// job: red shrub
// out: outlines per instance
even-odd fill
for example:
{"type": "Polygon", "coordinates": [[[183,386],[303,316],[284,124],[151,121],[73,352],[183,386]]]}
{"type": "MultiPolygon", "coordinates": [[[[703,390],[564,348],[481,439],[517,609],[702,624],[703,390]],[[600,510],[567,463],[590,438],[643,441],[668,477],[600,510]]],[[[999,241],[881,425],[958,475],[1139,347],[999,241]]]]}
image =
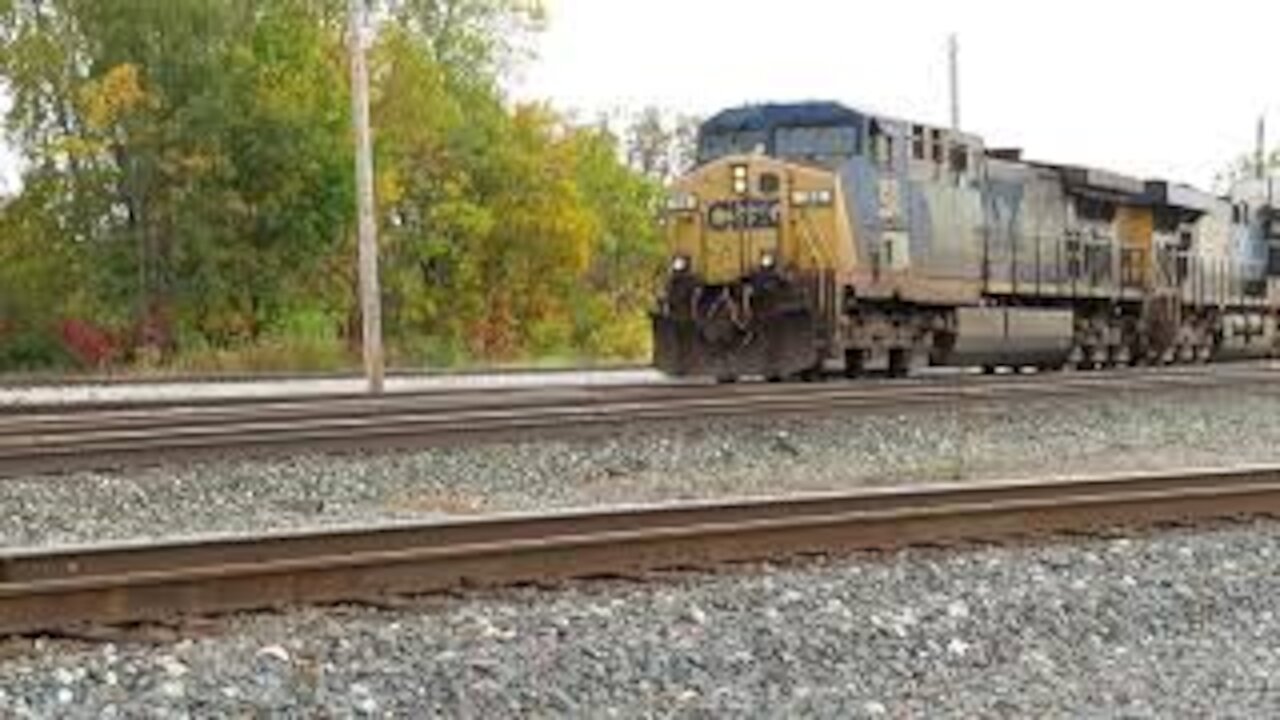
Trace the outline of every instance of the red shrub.
{"type": "Polygon", "coordinates": [[[82,320],[68,319],[61,323],[60,332],[63,345],[67,352],[85,367],[102,369],[117,357],[119,349],[115,340],[109,332],[82,320]]]}

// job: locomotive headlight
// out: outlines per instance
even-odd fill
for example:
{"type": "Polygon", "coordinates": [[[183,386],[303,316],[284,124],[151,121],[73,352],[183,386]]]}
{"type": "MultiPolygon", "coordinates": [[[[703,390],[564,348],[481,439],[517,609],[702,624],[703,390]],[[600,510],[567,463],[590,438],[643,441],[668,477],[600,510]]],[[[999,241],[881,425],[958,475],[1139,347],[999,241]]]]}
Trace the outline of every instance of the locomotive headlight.
{"type": "Polygon", "coordinates": [[[667,202],[667,210],[671,212],[692,212],[698,210],[699,202],[697,196],[689,193],[677,193],[668,197],[667,202]]]}
{"type": "Polygon", "coordinates": [[[744,195],[748,192],[749,186],[749,180],[748,167],[745,165],[736,165],[732,167],[733,181],[733,192],[740,195],[744,195]]]}
{"type": "Polygon", "coordinates": [[[690,261],[688,257],[681,255],[673,258],[671,264],[671,270],[676,273],[683,273],[689,270],[690,266],[690,261]]]}
{"type": "Polygon", "coordinates": [[[766,270],[771,270],[775,268],[777,264],[777,259],[773,252],[766,252],[762,254],[760,263],[762,268],[766,270]]]}
{"type": "Polygon", "coordinates": [[[834,200],[833,190],[827,189],[822,190],[804,191],[793,191],[791,198],[792,205],[797,207],[818,206],[829,206],[833,204],[834,200]]]}

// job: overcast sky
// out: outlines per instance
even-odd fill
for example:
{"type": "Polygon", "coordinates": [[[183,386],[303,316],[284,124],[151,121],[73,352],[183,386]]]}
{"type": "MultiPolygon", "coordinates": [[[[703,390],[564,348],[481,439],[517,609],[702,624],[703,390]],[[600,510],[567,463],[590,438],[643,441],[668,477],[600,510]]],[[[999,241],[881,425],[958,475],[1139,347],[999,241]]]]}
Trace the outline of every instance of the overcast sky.
{"type": "Polygon", "coordinates": [[[1000,0],[551,0],[551,30],[539,41],[540,59],[524,70],[514,92],[520,98],[547,98],[589,116],[601,111],[655,104],[677,111],[706,114],[724,106],[750,102],[804,99],[835,99],[860,108],[927,122],[948,122],[946,37],[956,31],[962,46],[963,125],[993,146],[1017,146],[1038,159],[1094,165],[1146,177],[1166,177],[1208,187],[1217,171],[1234,156],[1252,150],[1257,116],[1268,113],[1272,137],[1280,141],[1280,78],[1276,78],[1280,2],[1231,0],[1150,2],[1131,0],[1010,1],[1000,0]]]}
{"type": "MultiPolygon", "coordinates": [[[[1252,150],[1257,115],[1268,113],[1272,137],[1280,142],[1280,51],[1273,50],[1280,25],[1280,2],[1239,0],[1147,2],[1135,0],[621,0],[550,0],[551,28],[538,42],[539,59],[522,70],[513,90],[517,97],[548,99],[583,116],[656,104],[673,111],[703,115],[744,102],[833,98],[859,108],[926,122],[947,123],[946,37],[956,31],[961,41],[964,129],[983,135],[990,146],[1020,146],[1037,159],[1093,165],[1141,176],[1170,178],[1206,186],[1232,157],[1252,150]]],[[[0,147],[0,185],[13,185],[13,159],[0,147]]]]}

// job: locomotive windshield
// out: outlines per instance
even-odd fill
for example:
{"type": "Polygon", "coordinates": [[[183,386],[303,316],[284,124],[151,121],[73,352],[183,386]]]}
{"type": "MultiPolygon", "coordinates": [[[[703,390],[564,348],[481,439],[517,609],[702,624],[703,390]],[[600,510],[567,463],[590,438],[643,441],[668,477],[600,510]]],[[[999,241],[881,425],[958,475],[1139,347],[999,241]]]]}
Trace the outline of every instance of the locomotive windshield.
{"type": "Polygon", "coordinates": [[[730,155],[750,154],[759,149],[767,152],[769,138],[765,131],[742,131],[736,132],[705,133],[700,140],[698,155],[699,163],[706,163],[730,155]]]}
{"type": "Polygon", "coordinates": [[[815,102],[741,107],[723,111],[703,124],[699,134],[698,157],[700,165],[729,155],[748,154],[761,151],[772,156],[836,166],[861,151],[861,131],[866,118],[855,111],[834,103],[815,102]]]}
{"type": "Polygon", "coordinates": [[[749,131],[704,133],[699,146],[699,163],[706,163],[729,155],[746,154],[762,151],[777,157],[837,165],[859,152],[860,136],[857,126],[818,127],[810,126],[777,127],[771,135],[764,131],[749,131]]]}
{"type": "Polygon", "coordinates": [[[837,126],[835,127],[784,127],[777,129],[775,140],[775,155],[784,158],[811,161],[823,164],[839,165],[859,152],[859,135],[858,128],[853,126],[837,126]]]}

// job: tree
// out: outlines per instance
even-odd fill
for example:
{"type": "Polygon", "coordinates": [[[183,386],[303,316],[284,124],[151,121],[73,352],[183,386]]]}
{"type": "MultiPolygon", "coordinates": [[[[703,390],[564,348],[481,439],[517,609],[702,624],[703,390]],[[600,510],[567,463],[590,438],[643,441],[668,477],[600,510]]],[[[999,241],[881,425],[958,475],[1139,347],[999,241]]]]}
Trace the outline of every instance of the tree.
{"type": "MultiPolygon", "coordinates": [[[[1228,192],[1239,182],[1257,176],[1258,166],[1256,154],[1241,154],[1215,176],[1213,185],[1216,192],[1223,194],[1228,192]]],[[[1280,149],[1275,149],[1265,154],[1263,169],[1266,174],[1271,174],[1280,169],[1280,149]]]]}
{"type": "Polygon", "coordinates": [[[662,188],[658,180],[635,172],[618,162],[621,142],[608,128],[579,129],[576,135],[579,183],[585,200],[597,220],[594,259],[588,275],[587,296],[578,305],[576,344],[596,356],[646,357],[649,352],[649,326],[647,314],[657,289],[656,279],[666,250],[656,219],[661,208],[662,188]]]}
{"type": "Polygon", "coordinates": [[[280,0],[264,6],[245,0],[211,3],[200,0],[171,0],[164,3],[100,2],[85,0],[16,0],[4,17],[3,71],[16,100],[6,121],[32,165],[24,184],[48,201],[41,209],[84,257],[100,321],[134,326],[142,343],[172,348],[177,324],[187,321],[214,340],[257,335],[283,300],[276,292],[293,275],[307,275],[346,219],[344,155],[346,126],[340,68],[341,39],[315,9],[322,6],[303,0],[280,0]]]}
{"type": "Polygon", "coordinates": [[[431,57],[457,77],[486,85],[511,64],[527,56],[526,40],[545,26],[547,13],[543,0],[385,0],[385,4],[396,24],[408,30],[423,40],[431,57]]]}
{"type": "MultiPolygon", "coordinates": [[[[66,327],[78,328],[82,358],[112,356],[95,348],[119,341],[124,356],[167,359],[194,353],[250,353],[284,347],[286,361],[297,362],[317,342],[323,359],[343,358],[342,344],[356,335],[353,180],[342,0],[165,0],[0,0],[0,75],[14,100],[4,122],[27,162],[21,194],[0,210],[0,366],[65,362],[66,327]]],[[[371,61],[387,334],[395,357],[405,361],[503,360],[554,355],[637,355],[643,352],[658,183],[629,170],[611,133],[575,126],[546,104],[514,106],[502,95],[501,76],[546,18],[541,4],[519,0],[384,0],[374,14],[382,23],[371,61]]]]}
{"type": "Polygon", "coordinates": [[[447,69],[437,62],[420,38],[399,25],[385,28],[372,55],[373,75],[379,79],[373,98],[372,114],[377,133],[378,200],[382,224],[386,329],[393,341],[437,362],[453,361],[464,355],[468,328],[481,311],[479,296],[468,290],[476,284],[476,258],[482,238],[491,233],[495,216],[476,194],[474,174],[479,161],[500,133],[503,109],[482,94],[458,95],[450,90],[447,69]]]}
{"type": "Polygon", "coordinates": [[[696,158],[697,129],[700,122],[691,116],[683,115],[673,116],[652,105],[642,110],[630,120],[627,130],[627,157],[631,167],[645,176],[664,182],[689,170],[693,165],[696,158]]]}

